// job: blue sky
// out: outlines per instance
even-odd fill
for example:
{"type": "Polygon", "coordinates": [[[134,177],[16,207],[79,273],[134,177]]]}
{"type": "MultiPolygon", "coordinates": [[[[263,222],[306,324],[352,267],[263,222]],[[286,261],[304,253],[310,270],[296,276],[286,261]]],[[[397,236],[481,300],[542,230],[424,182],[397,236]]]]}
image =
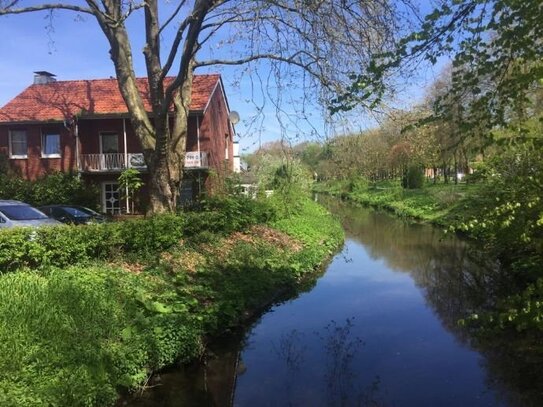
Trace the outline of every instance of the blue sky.
{"type": "MultiPolygon", "coordinates": [[[[116,75],[110,57],[108,43],[91,16],[82,17],[69,12],[56,12],[52,26],[46,12],[26,14],[0,17],[0,54],[2,58],[0,65],[0,106],[2,106],[33,82],[33,71],[43,70],[55,73],[60,80],[105,78],[116,75]]],[[[372,127],[376,124],[371,116],[356,114],[351,115],[331,128],[325,124],[319,106],[312,106],[306,110],[309,120],[299,120],[294,112],[301,97],[300,90],[289,90],[282,98],[286,100],[290,99],[293,103],[282,106],[287,113],[281,115],[282,123],[277,120],[276,107],[259,93],[258,76],[251,74],[241,74],[242,67],[231,67],[220,69],[211,66],[196,73],[222,72],[231,109],[239,112],[243,121],[236,126],[242,150],[251,152],[262,143],[278,139],[285,134],[294,142],[372,127]],[[246,122],[256,116],[262,113],[252,126],[246,122]],[[251,82],[256,83],[256,95],[251,86],[251,82]]],[[[428,71],[420,77],[412,79],[411,83],[405,83],[405,91],[395,103],[400,106],[420,98],[423,94],[423,83],[435,77],[434,71],[428,71]]],[[[145,76],[145,67],[141,52],[143,44],[143,34],[137,18],[131,22],[131,33],[141,33],[132,37],[135,68],[138,76],[145,76]]],[[[260,68],[267,69],[264,63],[260,68]]]]}

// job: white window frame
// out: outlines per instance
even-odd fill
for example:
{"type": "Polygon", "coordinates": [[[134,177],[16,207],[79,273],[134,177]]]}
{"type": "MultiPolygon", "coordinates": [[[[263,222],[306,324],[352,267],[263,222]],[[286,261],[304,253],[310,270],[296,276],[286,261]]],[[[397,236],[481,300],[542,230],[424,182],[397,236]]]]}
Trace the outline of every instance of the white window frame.
{"type": "Polygon", "coordinates": [[[9,148],[9,158],[12,159],[27,159],[28,157],[28,135],[26,130],[21,130],[15,129],[13,130],[9,130],[8,138],[9,148]],[[13,154],[12,149],[12,133],[15,132],[24,132],[26,141],[26,154],[19,154],[17,155],[13,154]]]}
{"type": "Polygon", "coordinates": [[[41,157],[44,158],[61,158],[61,141],[60,132],[46,131],[42,132],[41,139],[41,157]],[[58,136],[59,142],[59,152],[57,153],[49,154],[45,154],[44,151],[45,142],[44,141],[45,137],[49,135],[54,135],[58,136]]]}
{"type": "Polygon", "coordinates": [[[117,181],[103,181],[101,184],[101,192],[102,210],[104,213],[113,214],[113,215],[117,214],[121,214],[123,209],[121,204],[122,202],[121,197],[121,193],[119,187],[119,185],[117,181]],[[119,207],[119,208],[118,212],[112,211],[113,212],[108,212],[107,210],[106,197],[105,198],[106,192],[106,185],[117,185],[117,191],[119,195],[119,199],[117,200],[119,207]]]}

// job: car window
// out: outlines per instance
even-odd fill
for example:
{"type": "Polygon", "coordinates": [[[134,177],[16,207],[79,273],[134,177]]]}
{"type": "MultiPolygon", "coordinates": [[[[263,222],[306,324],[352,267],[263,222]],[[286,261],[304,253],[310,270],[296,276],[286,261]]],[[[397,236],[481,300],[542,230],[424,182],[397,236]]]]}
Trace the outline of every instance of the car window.
{"type": "Polygon", "coordinates": [[[51,215],[51,208],[46,207],[44,208],[45,207],[40,207],[39,210],[49,216],[51,215]]]}
{"type": "Polygon", "coordinates": [[[85,207],[78,207],[79,210],[89,215],[94,216],[103,216],[98,213],[97,212],[85,207]]]}
{"type": "Polygon", "coordinates": [[[54,207],[52,209],[51,207],[50,215],[56,218],[66,216],[66,215],[65,211],[62,208],[54,207]]]}
{"type": "Polygon", "coordinates": [[[9,219],[18,221],[25,220],[30,220],[47,219],[46,215],[36,209],[29,206],[21,205],[7,205],[0,207],[0,212],[9,219]]]}
{"type": "Polygon", "coordinates": [[[62,210],[75,217],[89,217],[89,214],[77,208],[71,207],[63,207],[62,210]]]}

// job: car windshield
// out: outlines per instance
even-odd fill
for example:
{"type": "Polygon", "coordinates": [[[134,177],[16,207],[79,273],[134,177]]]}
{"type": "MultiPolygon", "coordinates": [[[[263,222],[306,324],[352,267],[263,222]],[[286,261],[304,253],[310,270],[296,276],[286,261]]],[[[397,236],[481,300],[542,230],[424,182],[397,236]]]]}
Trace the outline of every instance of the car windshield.
{"type": "Polygon", "coordinates": [[[32,207],[24,205],[9,205],[5,206],[0,206],[0,210],[8,219],[17,221],[32,220],[47,219],[46,215],[32,207]]]}
{"type": "Polygon", "coordinates": [[[87,214],[92,216],[96,216],[101,217],[102,215],[88,208],[84,207],[77,207],[78,210],[83,212],[87,214]]]}
{"type": "Polygon", "coordinates": [[[88,217],[91,215],[78,208],[70,207],[62,207],[63,210],[69,214],[74,217],[88,217]]]}

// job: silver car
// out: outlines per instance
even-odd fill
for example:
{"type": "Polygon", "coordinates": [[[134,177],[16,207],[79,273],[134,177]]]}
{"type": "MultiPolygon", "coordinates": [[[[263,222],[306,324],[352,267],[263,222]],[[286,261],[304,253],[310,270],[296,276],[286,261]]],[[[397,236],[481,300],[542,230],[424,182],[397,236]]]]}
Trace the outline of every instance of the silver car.
{"type": "Polygon", "coordinates": [[[25,227],[34,227],[46,225],[61,225],[61,223],[53,219],[49,218],[43,213],[28,204],[19,201],[11,200],[0,200],[0,228],[25,227]]]}

